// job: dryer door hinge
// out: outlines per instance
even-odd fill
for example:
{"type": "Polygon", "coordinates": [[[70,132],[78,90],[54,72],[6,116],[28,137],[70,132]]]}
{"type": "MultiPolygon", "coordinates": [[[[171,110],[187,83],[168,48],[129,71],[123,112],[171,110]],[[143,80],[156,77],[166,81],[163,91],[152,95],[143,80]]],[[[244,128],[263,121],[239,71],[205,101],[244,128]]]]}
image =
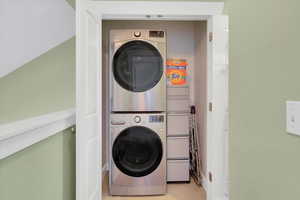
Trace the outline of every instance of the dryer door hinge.
{"type": "Polygon", "coordinates": [[[209,32],[209,42],[212,42],[213,40],[213,32],[209,32]]]}
{"type": "Polygon", "coordinates": [[[209,111],[212,112],[213,106],[211,101],[209,104],[209,111]]]}

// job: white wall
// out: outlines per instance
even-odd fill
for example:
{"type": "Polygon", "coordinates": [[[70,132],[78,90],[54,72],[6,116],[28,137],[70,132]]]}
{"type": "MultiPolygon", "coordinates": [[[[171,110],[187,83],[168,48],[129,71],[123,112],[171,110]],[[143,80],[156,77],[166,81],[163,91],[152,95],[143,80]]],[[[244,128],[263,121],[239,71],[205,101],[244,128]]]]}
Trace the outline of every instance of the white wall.
{"type": "Polygon", "coordinates": [[[207,159],[206,155],[207,143],[206,145],[207,137],[206,127],[207,107],[207,70],[206,66],[207,62],[206,63],[207,48],[206,44],[207,44],[206,22],[197,22],[195,25],[195,44],[196,42],[195,51],[195,62],[196,64],[194,69],[195,75],[194,73],[195,80],[194,78],[195,88],[195,98],[196,114],[198,130],[200,142],[199,145],[201,160],[201,166],[202,174],[205,176],[207,172],[207,159]]]}
{"type": "Polygon", "coordinates": [[[0,62],[0,77],[4,76],[20,67],[56,46],[69,39],[75,35],[75,10],[64,0],[28,0],[24,1],[16,0],[0,0],[0,53],[1,57],[0,62]]]}

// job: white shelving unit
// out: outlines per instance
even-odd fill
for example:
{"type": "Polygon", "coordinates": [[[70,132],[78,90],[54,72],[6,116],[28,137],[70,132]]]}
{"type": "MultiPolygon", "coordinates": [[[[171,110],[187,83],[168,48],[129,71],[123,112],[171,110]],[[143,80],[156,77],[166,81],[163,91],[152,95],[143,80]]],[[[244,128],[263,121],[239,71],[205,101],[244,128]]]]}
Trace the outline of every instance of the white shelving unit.
{"type": "Polygon", "coordinates": [[[190,104],[189,89],[189,85],[183,86],[167,86],[167,136],[167,182],[184,182],[190,180],[189,171],[189,108],[190,104]]]}

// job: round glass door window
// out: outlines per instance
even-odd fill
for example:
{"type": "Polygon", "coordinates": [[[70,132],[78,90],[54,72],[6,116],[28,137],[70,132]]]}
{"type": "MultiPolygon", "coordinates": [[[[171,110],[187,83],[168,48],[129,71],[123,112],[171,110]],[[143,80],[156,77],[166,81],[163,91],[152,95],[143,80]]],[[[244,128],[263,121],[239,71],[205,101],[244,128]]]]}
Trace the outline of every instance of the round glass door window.
{"type": "Polygon", "coordinates": [[[113,58],[113,71],[114,77],[120,86],[127,90],[134,92],[144,92],[154,87],[160,80],[163,74],[164,70],[163,63],[163,59],[160,54],[158,50],[148,42],[140,41],[131,41],[126,43],[119,48],[115,54],[113,58]]]}
{"type": "Polygon", "coordinates": [[[145,176],[153,172],[159,165],[161,161],[163,153],[163,149],[161,140],[155,132],[148,128],[140,126],[135,126],[123,130],[115,140],[113,146],[112,150],[112,154],[114,162],[120,171],[124,173],[129,176],[136,177],[140,177],[145,176]]]}

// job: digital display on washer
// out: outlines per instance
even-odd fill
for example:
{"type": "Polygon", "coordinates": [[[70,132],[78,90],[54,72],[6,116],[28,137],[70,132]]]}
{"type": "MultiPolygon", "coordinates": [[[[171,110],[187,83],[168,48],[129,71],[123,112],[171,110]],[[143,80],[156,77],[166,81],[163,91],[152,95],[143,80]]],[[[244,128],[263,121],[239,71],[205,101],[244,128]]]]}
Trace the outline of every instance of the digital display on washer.
{"type": "Polygon", "coordinates": [[[164,36],[164,31],[149,31],[149,36],[152,37],[163,38],[164,36]]]}
{"type": "Polygon", "coordinates": [[[162,115],[153,115],[149,116],[149,122],[152,123],[157,123],[164,122],[164,116],[162,115]]]}

